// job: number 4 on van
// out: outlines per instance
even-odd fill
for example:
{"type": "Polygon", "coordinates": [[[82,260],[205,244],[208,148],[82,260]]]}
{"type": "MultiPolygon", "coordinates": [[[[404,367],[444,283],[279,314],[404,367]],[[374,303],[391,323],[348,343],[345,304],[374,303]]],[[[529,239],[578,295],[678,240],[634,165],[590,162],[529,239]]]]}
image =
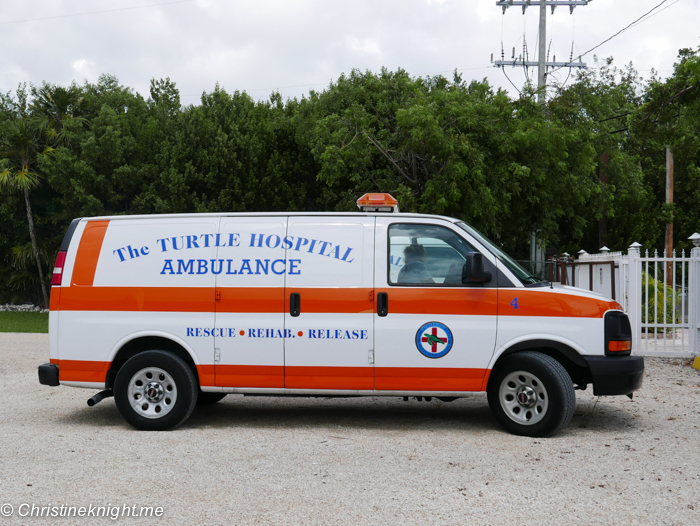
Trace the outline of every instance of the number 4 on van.
{"type": "Polygon", "coordinates": [[[419,400],[435,397],[450,402],[484,390],[495,418],[509,433],[537,437],[553,435],[570,423],[576,403],[574,389],[592,389],[594,395],[631,395],[642,386],[644,359],[633,355],[629,318],[615,301],[585,290],[540,281],[479,232],[461,220],[439,216],[399,213],[398,202],[389,194],[367,194],[358,199],[358,213],[230,213],[96,217],[76,219],[68,226],[53,271],[49,319],[49,363],[39,366],[39,383],[100,390],[88,400],[89,407],[112,395],[120,413],[131,426],[144,430],[171,430],[186,421],[197,404],[217,403],[228,394],[331,397],[391,396],[419,400]],[[180,257],[178,250],[186,251],[186,261],[269,261],[273,271],[162,273],[166,258],[180,257]],[[296,243],[182,242],[158,251],[159,240],[293,239],[296,243]],[[248,336],[248,326],[291,337],[258,339],[248,336]],[[362,334],[362,338],[311,338],[313,334],[362,334]],[[138,257],[115,257],[125,247],[140,247],[138,257]],[[331,247],[339,247],[354,257],[335,258],[331,247]],[[193,327],[207,327],[209,337],[198,337],[193,327]]]}

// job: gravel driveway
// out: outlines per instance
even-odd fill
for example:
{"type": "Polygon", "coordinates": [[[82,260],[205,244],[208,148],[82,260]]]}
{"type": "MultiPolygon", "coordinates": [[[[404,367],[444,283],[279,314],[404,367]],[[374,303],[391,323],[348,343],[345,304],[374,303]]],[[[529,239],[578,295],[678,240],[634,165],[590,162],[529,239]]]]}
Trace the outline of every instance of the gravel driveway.
{"type": "MultiPolygon", "coordinates": [[[[167,433],[136,432],[124,423],[110,398],[90,409],[85,402],[95,391],[39,385],[36,366],[48,360],[48,336],[33,334],[0,334],[0,505],[10,503],[16,511],[11,519],[0,518],[0,524],[49,524],[56,519],[18,518],[19,505],[163,507],[163,518],[118,518],[128,524],[492,524],[543,525],[552,524],[662,524],[687,525],[700,524],[700,373],[683,360],[648,359],[644,385],[632,401],[625,397],[593,398],[591,391],[577,392],[577,410],[571,425],[553,439],[521,438],[504,433],[492,418],[483,394],[449,403],[406,401],[394,398],[324,399],[246,397],[231,395],[215,406],[198,409],[182,427],[167,433]]],[[[60,524],[110,524],[111,518],[60,518],[60,524]]]]}

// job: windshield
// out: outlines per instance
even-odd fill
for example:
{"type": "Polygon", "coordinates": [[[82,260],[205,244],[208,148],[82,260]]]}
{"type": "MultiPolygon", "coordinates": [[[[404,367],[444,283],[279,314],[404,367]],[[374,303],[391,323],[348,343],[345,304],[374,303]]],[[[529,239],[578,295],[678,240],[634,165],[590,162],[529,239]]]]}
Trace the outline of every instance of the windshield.
{"type": "Polygon", "coordinates": [[[530,273],[501,249],[475,228],[463,222],[457,222],[456,224],[475,238],[492,252],[524,285],[528,285],[540,282],[540,279],[530,273]]]}

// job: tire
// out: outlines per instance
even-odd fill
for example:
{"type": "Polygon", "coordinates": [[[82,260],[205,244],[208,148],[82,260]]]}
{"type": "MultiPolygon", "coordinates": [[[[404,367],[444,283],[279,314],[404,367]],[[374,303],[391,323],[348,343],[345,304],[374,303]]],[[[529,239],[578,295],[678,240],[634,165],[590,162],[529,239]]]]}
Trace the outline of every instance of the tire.
{"type": "Polygon", "coordinates": [[[196,378],[191,368],[179,357],[164,351],[153,350],[138,354],[127,361],[118,372],[114,386],[114,396],[116,405],[123,418],[131,425],[140,430],[158,431],[172,429],[183,423],[191,414],[196,404],[199,390],[196,378]]]}
{"type": "Polygon", "coordinates": [[[557,360],[540,352],[526,351],[508,356],[494,371],[490,379],[487,391],[489,405],[495,417],[506,430],[515,435],[534,437],[545,437],[553,435],[559,431],[571,421],[575,408],[575,394],[572,381],[567,371],[557,360]]]}
{"type": "Polygon", "coordinates": [[[211,405],[216,403],[223,399],[228,393],[204,392],[200,390],[198,395],[197,402],[197,406],[207,405],[211,405]]]}

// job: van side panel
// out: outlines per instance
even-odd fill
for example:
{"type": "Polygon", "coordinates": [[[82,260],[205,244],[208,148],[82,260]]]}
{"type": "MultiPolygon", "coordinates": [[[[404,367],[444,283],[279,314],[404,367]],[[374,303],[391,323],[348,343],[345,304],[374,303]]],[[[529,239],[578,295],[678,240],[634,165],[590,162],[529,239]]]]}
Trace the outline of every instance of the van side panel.
{"type": "Polygon", "coordinates": [[[531,290],[519,288],[500,289],[498,310],[499,320],[497,347],[490,368],[503,353],[514,345],[531,340],[550,341],[560,343],[574,350],[583,356],[592,355],[604,355],[604,313],[612,309],[619,309],[619,305],[615,302],[604,298],[584,296],[585,292],[579,290],[571,291],[559,285],[553,288],[547,287],[531,290]]]}
{"type": "Polygon", "coordinates": [[[127,218],[108,221],[87,221],[80,236],[68,286],[61,286],[58,328],[60,336],[59,382],[74,385],[98,387],[105,384],[106,374],[119,348],[117,344],[138,336],[155,335],[183,342],[191,333],[189,351],[195,364],[213,364],[214,354],[213,338],[214,320],[214,275],[203,270],[217,254],[211,243],[218,231],[218,217],[203,218],[177,218],[167,221],[157,218],[131,219],[127,218]]]}

